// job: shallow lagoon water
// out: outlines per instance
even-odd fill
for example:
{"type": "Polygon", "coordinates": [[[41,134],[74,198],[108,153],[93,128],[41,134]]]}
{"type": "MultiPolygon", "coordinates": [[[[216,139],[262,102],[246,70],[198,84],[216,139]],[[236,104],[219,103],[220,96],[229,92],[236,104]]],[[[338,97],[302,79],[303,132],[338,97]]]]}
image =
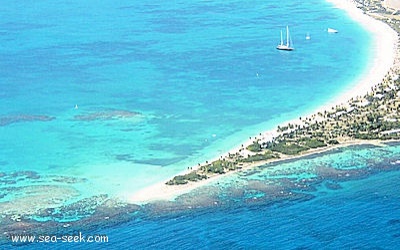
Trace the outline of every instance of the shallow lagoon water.
{"type": "Polygon", "coordinates": [[[34,171],[51,174],[55,172],[65,175],[87,178],[115,195],[122,197],[151,183],[162,181],[191,166],[217,156],[235,147],[251,136],[274,127],[279,123],[309,112],[345,90],[365,69],[369,58],[367,53],[371,40],[369,35],[341,11],[322,1],[303,2],[297,1],[283,1],[278,4],[261,1],[249,3],[238,1],[156,3],[145,1],[111,3],[110,1],[77,3],[46,1],[39,3],[26,3],[23,9],[18,1],[5,4],[0,8],[4,20],[0,24],[1,38],[0,64],[1,110],[0,143],[1,171],[34,171]],[[292,54],[274,49],[280,38],[280,31],[289,25],[296,49],[292,54]],[[326,32],[327,27],[335,27],[341,32],[333,35],[326,32]],[[312,35],[312,40],[304,40],[307,32],[312,35]],[[52,118],[43,122],[39,116],[52,118]]]}

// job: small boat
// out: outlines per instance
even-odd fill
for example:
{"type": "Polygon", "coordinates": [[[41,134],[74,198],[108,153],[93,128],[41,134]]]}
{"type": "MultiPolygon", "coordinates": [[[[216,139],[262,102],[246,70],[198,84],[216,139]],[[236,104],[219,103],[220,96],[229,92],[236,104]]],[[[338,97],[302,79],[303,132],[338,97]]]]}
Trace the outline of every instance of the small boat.
{"type": "Polygon", "coordinates": [[[280,44],[276,47],[278,50],[283,50],[290,51],[294,50],[294,49],[291,44],[291,38],[290,40],[289,29],[287,25],[286,30],[286,44],[284,44],[283,39],[283,34],[281,30],[281,40],[280,44]]]}
{"type": "Polygon", "coordinates": [[[310,40],[311,38],[309,33],[307,33],[306,36],[306,40],[310,40]]]}
{"type": "Polygon", "coordinates": [[[328,33],[338,33],[338,30],[331,28],[329,28],[327,29],[328,33]]]}

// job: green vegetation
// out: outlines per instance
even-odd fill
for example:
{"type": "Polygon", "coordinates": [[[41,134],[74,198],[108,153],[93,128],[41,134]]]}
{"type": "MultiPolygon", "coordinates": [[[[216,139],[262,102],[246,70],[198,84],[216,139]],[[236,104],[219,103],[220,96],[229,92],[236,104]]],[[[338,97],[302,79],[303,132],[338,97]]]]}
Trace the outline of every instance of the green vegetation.
{"type": "Polygon", "coordinates": [[[328,145],[324,142],[324,141],[320,139],[310,138],[303,138],[300,140],[304,145],[304,147],[313,148],[324,147],[328,145]]]}
{"type": "Polygon", "coordinates": [[[305,151],[309,149],[308,147],[301,146],[295,143],[293,143],[284,141],[274,144],[270,145],[270,150],[284,154],[289,155],[295,155],[303,151],[305,151]]]}
{"type": "Polygon", "coordinates": [[[259,141],[254,141],[253,143],[246,147],[246,149],[252,152],[260,152],[262,151],[262,147],[261,146],[258,142],[259,141]]]}
{"type": "Polygon", "coordinates": [[[328,144],[333,145],[339,144],[339,142],[337,140],[333,139],[332,139],[328,141],[328,144]]]}
{"type": "Polygon", "coordinates": [[[199,174],[194,171],[193,171],[189,173],[188,174],[175,176],[173,179],[165,183],[168,185],[182,185],[186,184],[190,181],[196,181],[204,179],[207,179],[207,177],[208,176],[199,174]]]}
{"type": "Polygon", "coordinates": [[[278,154],[271,152],[273,151],[267,150],[264,154],[260,154],[250,155],[246,158],[240,159],[239,162],[246,162],[244,163],[251,162],[262,161],[276,158],[280,158],[278,154]]]}
{"type": "Polygon", "coordinates": [[[212,163],[205,166],[201,167],[201,170],[206,173],[211,173],[224,174],[225,172],[225,168],[230,169],[228,170],[233,169],[233,163],[231,162],[226,161],[222,160],[218,160],[213,162],[212,163]]]}

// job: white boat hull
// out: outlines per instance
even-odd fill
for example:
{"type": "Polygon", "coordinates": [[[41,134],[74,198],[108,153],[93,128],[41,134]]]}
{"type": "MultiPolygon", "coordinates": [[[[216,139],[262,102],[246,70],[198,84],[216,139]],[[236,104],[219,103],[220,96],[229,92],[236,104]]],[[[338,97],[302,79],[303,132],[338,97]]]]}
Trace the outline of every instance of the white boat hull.
{"type": "Polygon", "coordinates": [[[338,30],[332,29],[333,28],[328,28],[328,33],[338,33],[338,30]]]}
{"type": "Polygon", "coordinates": [[[294,50],[294,48],[286,46],[287,45],[278,45],[276,48],[279,50],[283,50],[290,51],[294,50]]]}

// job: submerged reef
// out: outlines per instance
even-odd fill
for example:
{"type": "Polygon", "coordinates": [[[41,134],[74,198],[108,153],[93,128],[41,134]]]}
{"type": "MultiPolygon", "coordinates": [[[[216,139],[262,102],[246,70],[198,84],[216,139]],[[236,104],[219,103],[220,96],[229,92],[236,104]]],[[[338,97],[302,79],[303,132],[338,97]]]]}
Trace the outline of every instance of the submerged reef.
{"type": "Polygon", "coordinates": [[[132,204],[128,204],[104,194],[98,194],[86,197],[82,193],[78,187],[83,184],[87,184],[87,179],[68,176],[42,175],[33,171],[18,171],[14,172],[0,172],[0,209],[1,213],[0,222],[0,226],[2,233],[0,236],[0,245],[10,243],[10,236],[15,235],[62,234],[85,230],[92,230],[96,228],[109,226],[124,222],[132,218],[132,214],[140,210],[142,207],[132,204]]]}
{"type": "Polygon", "coordinates": [[[133,204],[122,203],[118,200],[112,199],[105,195],[100,195],[81,200],[74,203],[57,208],[50,208],[38,210],[35,214],[28,215],[24,214],[6,215],[1,217],[0,224],[2,231],[2,235],[0,235],[0,245],[19,244],[27,244],[25,243],[12,243],[10,238],[14,235],[59,235],[72,234],[78,232],[82,232],[96,230],[126,222],[132,219],[134,215],[142,209],[141,207],[133,204]]]}
{"type": "Polygon", "coordinates": [[[142,113],[123,110],[106,110],[102,111],[98,111],[80,115],[75,115],[73,119],[77,121],[89,121],[106,120],[125,119],[132,118],[142,115],[140,114],[142,113]]]}
{"type": "Polygon", "coordinates": [[[281,162],[268,163],[257,167],[238,172],[232,177],[221,179],[199,187],[188,193],[178,196],[174,201],[156,201],[145,205],[146,211],[152,215],[161,216],[166,213],[170,214],[179,213],[189,210],[211,207],[230,207],[235,206],[292,204],[292,202],[302,202],[311,200],[321,193],[332,192],[343,188],[344,182],[365,179],[375,175],[400,170],[400,163],[398,159],[398,149],[388,150],[383,147],[377,146],[359,145],[333,149],[322,154],[305,156],[300,159],[292,159],[281,162]],[[377,160],[376,155],[382,156],[377,160]]]}
{"type": "Polygon", "coordinates": [[[234,208],[244,206],[264,206],[287,205],[312,200],[322,192],[333,192],[341,188],[346,181],[364,179],[377,174],[382,174],[400,170],[400,163],[398,159],[398,145],[391,142],[392,148],[388,148],[377,146],[355,146],[333,149],[322,154],[305,156],[299,159],[291,159],[280,162],[270,163],[238,172],[233,178],[225,178],[197,188],[188,193],[180,195],[173,200],[166,200],[156,201],[142,205],[130,204],[112,197],[106,194],[99,194],[86,197],[82,197],[78,189],[74,188],[75,183],[84,183],[89,180],[64,176],[44,176],[32,171],[8,172],[0,173],[1,186],[0,193],[4,195],[0,200],[0,207],[2,214],[0,221],[0,227],[3,233],[0,237],[0,249],[3,244],[11,244],[10,237],[17,234],[32,235],[48,234],[59,235],[74,233],[78,231],[87,231],[110,227],[136,219],[153,218],[164,216],[177,216],[188,213],[194,210],[234,208]],[[3,184],[13,180],[15,185],[3,184]]]}
{"type": "Polygon", "coordinates": [[[55,117],[44,115],[37,115],[21,114],[17,114],[19,115],[14,115],[0,116],[0,126],[5,126],[16,123],[26,122],[43,121],[41,122],[47,121],[51,121],[55,119],[55,117]]]}

